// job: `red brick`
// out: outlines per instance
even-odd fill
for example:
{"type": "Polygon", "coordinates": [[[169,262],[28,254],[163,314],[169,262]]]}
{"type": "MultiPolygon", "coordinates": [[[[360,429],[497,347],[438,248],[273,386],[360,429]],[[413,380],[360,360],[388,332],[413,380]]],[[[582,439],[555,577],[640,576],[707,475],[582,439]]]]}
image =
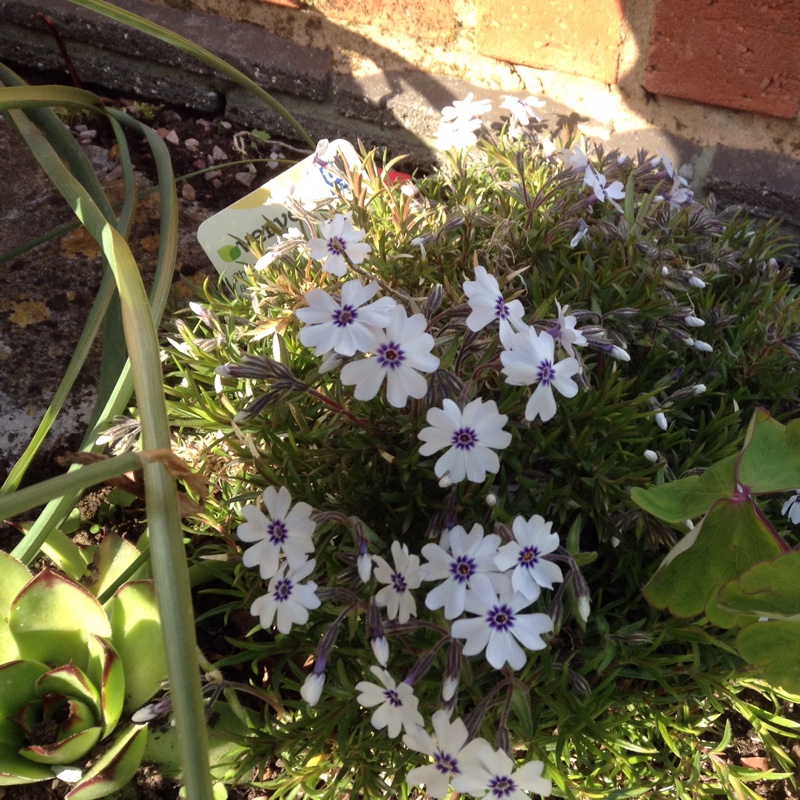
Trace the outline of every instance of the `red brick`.
{"type": "Polygon", "coordinates": [[[477,47],[482,54],[528,66],[565,72],[594,78],[609,83],[614,83],[617,77],[624,11],[624,0],[477,0],[477,47]]]}
{"type": "Polygon", "coordinates": [[[790,118],[796,117],[800,100],[800,59],[797,54],[800,37],[800,4],[795,0],[712,0],[702,3],[697,0],[657,0],[644,85],[651,92],[731,108],[790,118]]]}

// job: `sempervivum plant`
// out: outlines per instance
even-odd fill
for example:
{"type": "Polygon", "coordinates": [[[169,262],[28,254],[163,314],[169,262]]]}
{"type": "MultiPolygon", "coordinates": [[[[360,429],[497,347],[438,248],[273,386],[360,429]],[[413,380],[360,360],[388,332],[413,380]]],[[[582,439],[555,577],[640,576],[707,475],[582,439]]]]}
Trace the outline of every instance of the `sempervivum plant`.
{"type": "Polygon", "coordinates": [[[84,587],[48,568],[33,576],[21,562],[0,551],[0,786],[51,780],[56,775],[75,784],[67,796],[71,800],[88,800],[105,796],[125,785],[133,776],[143,756],[147,738],[147,725],[119,724],[157,692],[167,673],[153,587],[147,580],[124,583],[104,606],[84,587]],[[96,759],[89,770],[82,769],[90,757],[96,759]]]}

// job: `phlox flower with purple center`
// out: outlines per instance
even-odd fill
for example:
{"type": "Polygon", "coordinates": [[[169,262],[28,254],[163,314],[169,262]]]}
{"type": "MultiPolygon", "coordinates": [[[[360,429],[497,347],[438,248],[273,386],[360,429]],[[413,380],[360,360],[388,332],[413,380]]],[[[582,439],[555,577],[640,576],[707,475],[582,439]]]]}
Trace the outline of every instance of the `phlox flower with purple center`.
{"type": "Polygon", "coordinates": [[[440,359],[430,353],[435,343],[433,337],[426,331],[427,321],[422,313],[408,317],[403,306],[396,306],[389,311],[390,320],[384,330],[376,333],[371,357],[346,364],[341,371],[341,382],[346,385],[355,384],[354,397],[364,401],[374,399],[385,379],[387,401],[394,407],[400,408],[406,405],[409,397],[420,399],[427,393],[427,380],[419,373],[431,373],[439,367],[440,359]]]}
{"type": "Polygon", "coordinates": [[[289,491],[285,486],[276,491],[274,487],[267,487],[263,493],[262,500],[267,513],[263,513],[256,505],[245,505],[242,509],[242,515],[247,521],[238,526],[237,537],[243,541],[256,543],[244,551],[242,561],[245,567],[258,567],[262,579],[267,580],[273,577],[278,571],[281,553],[283,553],[291,568],[297,568],[307,560],[307,555],[314,551],[313,535],[317,524],[311,519],[312,507],[303,501],[291,506],[292,499],[289,491]]]}
{"type": "Polygon", "coordinates": [[[557,408],[553,388],[566,397],[574,397],[578,391],[578,386],[571,377],[580,372],[580,366],[576,358],[570,357],[555,362],[555,339],[547,332],[538,333],[533,327],[527,327],[525,330],[507,335],[502,339],[505,349],[500,355],[507,384],[519,386],[537,384],[526,406],[525,418],[532,422],[539,415],[543,421],[548,421],[555,415],[557,408]]]}
{"type": "Polygon", "coordinates": [[[279,632],[285,634],[289,633],[293,625],[303,625],[308,622],[309,611],[320,607],[321,602],[316,593],[317,585],[312,581],[301,583],[315,568],[316,561],[312,558],[293,570],[286,561],[269,582],[266,593],[255,600],[251,607],[251,614],[259,617],[260,624],[265,629],[269,629],[275,620],[279,632]]]}
{"type": "Polygon", "coordinates": [[[577,319],[574,315],[566,313],[570,306],[561,307],[560,303],[556,300],[556,304],[558,311],[558,317],[556,326],[547,332],[557,340],[570,356],[575,357],[574,346],[586,346],[588,342],[583,334],[576,327],[577,319]]]}
{"type": "Polygon", "coordinates": [[[322,222],[319,227],[320,237],[310,239],[308,243],[309,250],[312,258],[321,262],[321,269],[338,277],[345,276],[348,266],[347,259],[356,265],[361,264],[372,250],[368,244],[362,242],[365,233],[353,227],[351,213],[343,214],[337,213],[332,219],[322,222]]]}
{"type": "Polygon", "coordinates": [[[502,593],[510,588],[510,580],[498,570],[494,560],[502,539],[496,534],[484,535],[483,526],[475,523],[469,533],[461,526],[455,526],[447,532],[447,550],[442,544],[428,543],[421,549],[422,556],[428,560],[420,567],[425,581],[442,581],[428,592],[425,602],[426,607],[433,610],[444,608],[445,619],[454,619],[464,613],[466,597],[470,592],[492,591],[502,593]]]}
{"type": "Polygon", "coordinates": [[[452,781],[453,790],[461,794],[467,794],[482,800],[530,800],[529,792],[545,797],[552,792],[552,782],[542,777],[544,765],[541,761],[530,761],[515,770],[513,760],[501,749],[494,750],[485,740],[477,739],[470,753],[470,762],[452,781]]]}
{"type": "Polygon", "coordinates": [[[584,183],[592,189],[597,200],[604,203],[606,200],[619,211],[622,212],[621,206],[615,201],[624,199],[625,193],[623,184],[619,181],[615,181],[607,185],[607,179],[605,175],[599,173],[590,166],[587,165],[584,176],[584,183]]]}
{"type": "Polygon", "coordinates": [[[479,265],[475,267],[475,281],[464,281],[463,286],[464,292],[468,299],[471,311],[466,321],[467,327],[472,331],[476,332],[495,321],[499,322],[501,330],[510,326],[518,330],[524,327],[522,319],[524,309],[520,301],[516,299],[506,303],[496,278],[488,273],[484,267],[479,265]]]}
{"type": "Polygon", "coordinates": [[[380,290],[376,281],[364,286],[357,278],[344,283],[341,287],[340,300],[336,300],[323,289],[315,288],[305,293],[306,307],[296,309],[295,314],[304,324],[297,337],[304,346],[315,349],[315,354],[320,356],[333,351],[342,356],[351,356],[358,352],[367,352],[374,348],[379,330],[391,322],[390,312],[397,304],[391,297],[382,297],[368,305],[364,305],[380,290]]]}
{"type": "Polygon", "coordinates": [[[369,708],[377,706],[371,717],[371,724],[377,731],[385,727],[390,738],[398,736],[402,729],[411,732],[424,725],[424,720],[418,709],[418,701],[411,686],[405,682],[397,684],[387,671],[377,666],[372,666],[370,670],[380,682],[380,685],[361,680],[355,687],[358,692],[357,701],[360,705],[369,708]]]}
{"type": "Polygon", "coordinates": [[[507,662],[513,670],[521,670],[528,661],[523,646],[529,650],[542,650],[547,646],[541,636],[554,630],[552,619],[545,613],[521,614],[521,610],[530,605],[530,601],[521,593],[506,594],[499,597],[492,591],[480,595],[473,593],[468,596],[465,603],[466,611],[478,616],[456,620],[452,625],[451,634],[454,638],[466,640],[462,651],[465,656],[477,655],[485,650],[487,662],[499,671],[507,662]]]}
{"type": "Polygon", "coordinates": [[[459,717],[450,722],[448,711],[440,709],[432,715],[433,735],[420,727],[404,735],[403,740],[406,747],[429,756],[432,760],[431,764],[413,769],[406,775],[406,783],[411,786],[425,785],[426,794],[438,800],[445,797],[452,777],[461,774],[465,765],[471,762],[471,753],[476,747],[475,742],[484,740],[475,740],[468,742],[469,735],[464,721],[459,717]]]}
{"type": "Polygon", "coordinates": [[[476,398],[465,406],[462,411],[455,402],[444,398],[442,408],[430,408],[425,416],[430,426],[421,430],[417,437],[424,442],[419,451],[421,455],[427,456],[445,448],[449,448],[434,464],[435,475],[440,478],[447,475],[452,482],[457,483],[466,478],[474,482],[483,482],[487,473],[498,473],[500,464],[495,449],[503,449],[509,445],[512,439],[511,434],[502,428],[508,420],[507,415],[498,414],[497,403],[476,398]]]}
{"type": "Polygon", "coordinates": [[[529,96],[523,99],[515,96],[503,95],[500,107],[509,111],[512,119],[521,126],[527,126],[531,119],[541,123],[542,117],[533,109],[543,107],[545,102],[534,96],[529,96]]]}
{"type": "Polygon", "coordinates": [[[551,532],[552,522],[546,522],[540,515],[534,515],[527,521],[521,516],[515,517],[512,527],[515,540],[500,547],[495,559],[497,567],[502,570],[513,570],[511,574],[511,583],[513,590],[520,593],[531,603],[539,597],[542,588],[552,589],[554,583],[563,581],[563,576],[558,565],[545,559],[544,556],[555,551],[560,543],[558,534],[551,532]]]}
{"type": "Polygon", "coordinates": [[[391,548],[394,567],[390,566],[387,561],[380,556],[372,556],[375,564],[374,576],[379,583],[386,584],[375,596],[375,602],[378,606],[387,608],[387,617],[391,620],[397,619],[402,624],[407,622],[411,617],[416,615],[416,601],[411,591],[420,587],[421,580],[419,556],[409,554],[407,545],[394,541],[391,548]]]}

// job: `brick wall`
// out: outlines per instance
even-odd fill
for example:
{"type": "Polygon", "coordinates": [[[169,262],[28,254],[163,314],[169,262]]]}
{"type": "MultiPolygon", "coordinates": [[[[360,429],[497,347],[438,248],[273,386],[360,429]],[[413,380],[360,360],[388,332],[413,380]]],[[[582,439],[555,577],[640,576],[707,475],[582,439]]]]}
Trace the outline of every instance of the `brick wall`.
{"type": "MultiPolygon", "coordinates": [[[[475,53],[519,65],[592,78],[608,84],[618,84],[623,72],[623,47],[632,39],[638,55],[642,87],[653,94],[785,118],[796,118],[800,109],[800,2],[796,0],[640,0],[638,7],[646,5],[651,14],[629,13],[625,0],[250,0],[302,10],[304,2],[328,18],[393,30],[422,40],[451,35],[466,54],[472,46],[475,53]],[[651,24],[643,30],[641,19],[651,24]]],[[[636,7],[636,0],[629,0],[627,6],[636,7]]]]}

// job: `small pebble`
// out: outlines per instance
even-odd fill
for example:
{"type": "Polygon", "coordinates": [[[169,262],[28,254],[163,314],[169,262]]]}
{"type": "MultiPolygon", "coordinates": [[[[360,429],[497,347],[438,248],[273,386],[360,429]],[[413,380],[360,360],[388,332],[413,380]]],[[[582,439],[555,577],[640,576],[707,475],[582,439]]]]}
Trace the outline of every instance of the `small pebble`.
{"type": "Polygon", "coordinates": [[[230,130],[232,126],[233,125],[229,122],[225,120],[224,120],[220,122],[220,125],[226,130],[230,130]]]}
{"type": "Polygon", "coordinates": [[[192,164],[193,169],[198,170],[204,169],[208,166],[205,160],[201,159],[196,159],[192,164]]]}
{"type": "Polygon", "coordinates": [[[213,170],[205,173],[204,177],[206,181],[212,181],[219,178],[222,175],[221,170],[213,170]]]}
{"type": "Polygon", "coordinates": [[[179,137],[174,130],[170,130],[165,137],[166,141],[174,145],[179,145],[180,141],[179,137]]]}
{"type": "Polygon", "coordinates": [[[118,180],[122,178],[123,172],[122,166],[118,164],[113,168],[106,174],[105,179],[108,182],[112,182],[118,180]]]}
{"type": "Polygon", "coordinates": [[[189,138],[184,141],[184,147],[191,152],[197,152],[200,146],[200,142],[196,139],[192,138],[189,138]]]}
{"type": "Polygon", "coordinates": [[[189,202],[194,202],[196,199],[196,191],[192,185],[187,182],[183,182],[181,189],[181,196],[189,202]]]}
{"type": "Polygon", "coordinates": [[[249,187],[252,183],[255,177],[256,177],[256,173],[247,171],[237,172],[235,175],[235,179],[239,182],[249,187]]]}
{"type": "Polygon", "coordinates": [[[219,190],[222,186],[222,181],[218,179],[213,179],[211,183],[214,188],[219,190]]]}
{"type": "Polygon", "coordinates": [[[212,152],[212,156],[215,161],[227,160],[228,156],[218,145],[215,145],[212,152]]]}

